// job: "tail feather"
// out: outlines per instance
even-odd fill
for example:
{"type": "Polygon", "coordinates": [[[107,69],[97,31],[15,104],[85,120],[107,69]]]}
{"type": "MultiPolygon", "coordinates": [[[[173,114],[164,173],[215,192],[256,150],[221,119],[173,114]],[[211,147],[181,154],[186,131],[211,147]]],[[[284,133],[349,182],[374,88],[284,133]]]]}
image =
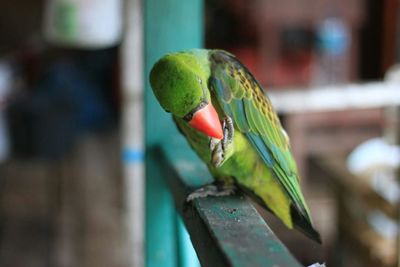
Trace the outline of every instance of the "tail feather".
{"type": "MultiPolygon", "coordinates": [[[[320,234],[314,229],[311,223],[311,221],[307,215],[304,215],[308,213],[304,211],[303,213],[298,210],[295,206],[291,205],[291,215],[293,222],[294,228],[302,233],[314,241],[320,244],[322,244],[321,237],[320,239],[320,234]]],[[[264,201],[251,190],[239,184],[237,184],[240,189],[247,195],[252,199],[259,204],[264,208],[270,212],[274,214],[270,208],[266,205],[264,201]]]]}
{"type": "Polygon", "coordinates": [[[302,213],[300,213],[297,209],[292,206],[291,207],[291,215],[293,222],[295,228],[304,234],[308,237],[320,244],[322,244],[321,238],[319,233],[314,229],[309,218],[307,217],[302,213]]]}

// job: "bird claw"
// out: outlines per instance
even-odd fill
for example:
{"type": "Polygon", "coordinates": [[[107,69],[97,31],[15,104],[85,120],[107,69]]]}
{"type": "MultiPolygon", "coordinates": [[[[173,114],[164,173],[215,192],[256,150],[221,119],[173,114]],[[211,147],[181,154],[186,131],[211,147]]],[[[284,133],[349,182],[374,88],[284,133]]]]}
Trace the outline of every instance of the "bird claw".
{"type": "Polygon", "coordinates": [[[220,167],[224,161],[225,157],[224,151],[223,150],[223,146],[221,142],[219,142],[214,149],[213,151],[212,149],[211,160],[212,164],[216,167],[220,167]]]}
{"type": "Polygon", "coordinates": [[[211,138],[209,145],[211,152],[211,163],[216,167],[220,167],[225,161],[228,157],[227,156],[227,150],[231,149],[232,145],[234,132],[234,128],[232,120],[228,115],[227,117],[225,117],[222,123],[223,133],[224,131],[224,136],[222,140],[214,139],[216,138],[211,138]]]}
{"type": "Polygon", "coordinates": [[[223,148],[225,151],[225,147],[229,146],[232,142],[233,141],[234,129],[233,123],[232,119],[228,116],[224,118],[222,128],[223,128],[224,136],[221,142],[222,142],[223,148]]]}
{"type": "Polygon", "coordinates": [[[211,138],[210,140],[209,147],[212,152],[220,142],[221,141],[215,138],[211,138]]]}

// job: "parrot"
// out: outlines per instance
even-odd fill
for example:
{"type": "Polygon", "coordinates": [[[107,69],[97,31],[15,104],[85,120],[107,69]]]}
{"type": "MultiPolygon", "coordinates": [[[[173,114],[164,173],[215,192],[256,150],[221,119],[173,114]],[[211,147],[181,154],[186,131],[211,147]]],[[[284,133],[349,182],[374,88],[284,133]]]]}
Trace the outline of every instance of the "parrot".
{"type": "Polygon", "coordinates": [[[223,50],[192,49],[183,51],[168,53],[159,59],[153,66],[150,72],[150,84],[153,92],[160,105],[166,112],[170,113],[179,130],[186,138],[189,144],[199,157],[207,166],[215,181],[196,190],[187,196],[187,202],[199,197],[231,195],[238,189],[277,217],[290,229],[295,228],[316,242],[321,243],[320,235],[314,228],[310,213],[301,190],[299,173],[290,148],[289,139],[264,89],[248,69],[232,54],[223,50]]]}

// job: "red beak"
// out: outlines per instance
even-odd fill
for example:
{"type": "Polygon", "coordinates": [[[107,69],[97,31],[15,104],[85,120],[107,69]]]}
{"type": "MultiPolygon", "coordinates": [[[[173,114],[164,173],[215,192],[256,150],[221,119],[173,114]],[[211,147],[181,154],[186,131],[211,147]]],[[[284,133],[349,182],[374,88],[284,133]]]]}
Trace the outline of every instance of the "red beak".
{"type": "Polygon", "coordinates": [[[192,127],[211,137],[216,138],[220,140],[223,138],[223,133],[221,124],[219,119],[218,114],[215,109],[211,103],[209,103],[203,108],[195,112],[192,119],[189,123],[192,127]]]}

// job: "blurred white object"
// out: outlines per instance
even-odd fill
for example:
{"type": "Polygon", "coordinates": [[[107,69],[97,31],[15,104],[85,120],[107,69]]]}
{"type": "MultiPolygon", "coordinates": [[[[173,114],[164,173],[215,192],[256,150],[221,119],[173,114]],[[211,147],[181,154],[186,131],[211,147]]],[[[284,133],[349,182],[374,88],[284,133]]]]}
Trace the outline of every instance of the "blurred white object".
{"type": "Polygon", "coordinates": [[[367,219],[369,224],[373,227],[375,231],[387,239],[395,239],[398,233],[398,229],[396,221],[392,219],[379,210],[374,210],[370,212],[369,211],[367,219]]]}
{"type": "Polygon", "coordinates": [[[400,166],[400,148],[392,145],[387,144],[382,138],[373,138],[363,143],[354,149],[347,159],[347,166],[349,170],[353,173],[357,175],[362,174],[366,172],[370,169],[376,166],[385,167],[393,169],[400,166]]]}
{"type": "Polygon", "coordinates": [[[268,94],[275,108],[278,113],[289,114],[297,113],[335,111],[354,109],[383,108],[390,106],[400,106],[400,96],[399,83],[390,81],[386,82],[376,81],[365,83],[357,83],[323,86],[307,89],[299,90],[295,88],[287,90],[270,90],[268,94]]]}
{"type": "Polygon", "coordinates": [[[307,267],[325,267],[325,266],[324,262],[323,264],[317,263],[315,263],[307,267]]]}
{"type": "Polygon", "coordinates": [[[385,74],[385,81],[394,82],[400,83],[400,64],[397,64],[390,67],[385,74]]]}
{"type": "Polygon", "coordinates": [[[104,0],[100,1],[94,0],[47,0],[45,9],[44,34],[46,39],[50,42],[58,45],[82,48],[106,48],[115,45],[120,41],[122,33],[123,18],[123,5],[122,0],[104,0]]]}
{"type": "Polygon", "coordinates": [[[387,201],[394,204],[400,200],[400,187],[395,177],[395,169],[400,166],[400,147],[388,144],[383,138],[374,138],[363,143],[353,150],[347,160],[347,166],[351,173],[368,177],[372,188],[387,201]]]}
{"type": "Polygon", "coordinates": [[[7,126],[5,121],[4,108],[7,98],[11,90],[13,81],[13,70],[11,65],[5,61],[0,61],[0,163],[4,161],[8,157],[10,148],[9,142],[9,138],[7,126]]]}

